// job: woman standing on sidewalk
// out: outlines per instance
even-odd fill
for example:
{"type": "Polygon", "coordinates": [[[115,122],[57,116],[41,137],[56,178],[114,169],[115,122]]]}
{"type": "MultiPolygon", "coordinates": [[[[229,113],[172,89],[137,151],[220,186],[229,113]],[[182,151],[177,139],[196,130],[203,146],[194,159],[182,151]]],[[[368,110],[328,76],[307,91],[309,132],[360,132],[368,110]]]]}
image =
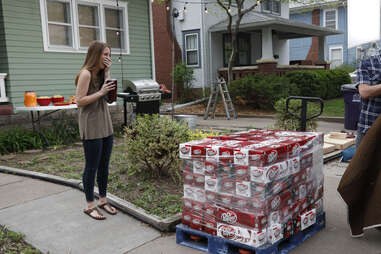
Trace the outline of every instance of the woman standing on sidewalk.
{"type": "Polygon", "coordinates": [[[95,175],[97,175],[97,180],[100,196],[98,206],[110,214],[114,215],[117,213],[116,209],[107,203],[106,194],[108,178],[108,169],[113,143],[113,130],[111,118],[107,104],[106,97],[107,93],[114,89],[115,85],[104,81],[110,79],[110,68],[111,66],[110,49],[105,43],[98,41],[93,41],[89,46],[86,59],[80,71],[75,78],[76,90],[76,102],[79,109],[79,126],[80,136],[83,142],[84,151],[86,163],[82,178],[87,204],[84,213],[97,220],[102,220],[106,218],[97,208],[94,199],[94,193],[95,175]]]}

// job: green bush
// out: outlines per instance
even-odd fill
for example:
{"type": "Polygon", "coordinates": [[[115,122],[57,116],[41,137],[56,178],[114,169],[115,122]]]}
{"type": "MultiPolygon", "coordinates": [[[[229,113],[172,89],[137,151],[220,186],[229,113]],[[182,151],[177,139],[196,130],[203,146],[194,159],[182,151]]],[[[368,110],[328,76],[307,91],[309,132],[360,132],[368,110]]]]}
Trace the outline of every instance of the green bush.
{"type": "Polygon", "coordinates": [[[193,68],[187,67],[185,63],[180,63],[175,65],[175,67],[172,73],[172,76],[177,87],[178,95],[178,102],[180,103],[184,103],[189,102],[193,100],[195,96],[193,93],[192,88],[192,81],[196,80],[195,79],[194,76],[194,72],[193,68]]]}
{"type": "Polygon", "coordinates": [[[249,75],[241,79],[233,81],[229,87],[229,91],[233,100],[237,104],[242,104],[251,106],[255,108],[262,109],[272,109],[275,102],[281,98],[286,97],[292,94],[299,94],[298,89],[295,84],[290,84],[289,79],[282,77],[273,75],[259,74],[254,75],[249,75]]]}
{"type": "MultiPolygon", "coordinates": [[[[0,154],[5,154],[17,152],[21,152],[30,149],[41,149],[46,145],[45,141],[41,135],[37,132],[26,128],[16,127],[17,128],[12,128],[1,131],[0,136],[0,154]]],[[[80,139],[79,136],[78,126],[76,122],[72,120],[54,120],[51,126],[42,128],[42,131],[45,135],[50,146],[51,145],[60,145],[69,144],[77,141],[80,139]]]]}
{"type": "Polygon", "coordinates": [[[137,118],[134,125],[131,129],[126,128],[124,138],[126,145],[126,157],[129,168],[131,174],[139,173],[148,178],[161,177],[170,177],[174,182],[178,182],[181,178],[181,171],[178,156],[179,158],[178,150],[179,144],[188,141],[189,137],[187,125],[183,123],[172,120],[168,117],[160,117],[157,115],[144,115],[137,118]]]}
{"type": "Polygon", "coordinates": [[[318,71],[293,71],[287,72],[284,76],[288,79],[291,84],[295,84],[299,91],[299,96],[308,96],[324,98],[327,92],[327,83],[328,81],[324,75],[318,71]]]}
{"type": "Polygon", "coordinates": [[[295,85],[299,88],[300,92],[299,96],[306,96],[319,97],[323,99],[330,99],[335,98],[341,96],[341,85],[351,83],[350,77],[347,71],[343,69],[338,68],[331,70],[322,70],[300,71],[294,71],[286,73],[284,77],[288,78],[290,83],[295,85]]]}
{"type": "MultiPolygon", "coordinates": [[[[275,103],[275,108],[277,112],[276,115],[276,119],[275,128],[285,130],[300,130],[300,121],[286,111],[286,98],[283,98],[275,103]]],[[[301,100],[289,100],[289,110],[296,115],[301,116],[301,100]]],[[[320,112],[320,108],[317,104],[313,103],[307,103],[307,118],[317,114],[320,112]]],[[[316,118],[313,119],[308,121],[307,120],[306,129],[310,131],[315,131],[317,127],[316,118]]]]}

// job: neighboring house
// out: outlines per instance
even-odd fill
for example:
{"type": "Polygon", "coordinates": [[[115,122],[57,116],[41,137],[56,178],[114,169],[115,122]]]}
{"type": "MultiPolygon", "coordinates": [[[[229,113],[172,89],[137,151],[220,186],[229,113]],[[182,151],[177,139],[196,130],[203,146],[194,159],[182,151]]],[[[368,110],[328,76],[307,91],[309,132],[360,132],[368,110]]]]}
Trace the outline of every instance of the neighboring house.
{"type": "MultiPolygon", "coordinates": [[[[347,47],[348,43],[347,0],[324,0],[306,4],[298,2],[290,3],[290,19],[296,21],[339,30],[344,32],[343,34],[328,36],[325,43],[326,61],[330,61],[332,69],[343,64],[351,61],[347,47]]],[[[318,61],[317,53],[318,47],[316,38],[305,38],[301,39],[290,40],[290,61],[301,61],[306,60],[314,63],[318,61]]]]}
{"type": "MultiPolygon", "coordinates": [[[[95,39],[105,41],[111,46],[113,64],[111,73],[113,78],[117,78],[120,84],[118,89],[122,91],[122,79],[132,79],[155,78],[153,55],[153,36],[151,8],[151,0],[42,0],[2,0],[0,4],[0,52],[1,56],[0,73],[6,73],[5,86],[7,105],[0,104],[0,109],[10,105],[17,106],[23,106],[24,91],[33,90],[40,96],[53,96],[59,93],[67,98],[75,93],[74,79],[83,64],[89,42],[95,39]],[[121,61],[118,57],[122,54],[121,61]]],[[[3,91],[0,86],[0,97],[3,98],[3,91]]]]}
{"type": "MultiPolygon", "coordinates": [[[[296,21],[326,27],[343,31],[343,34],[327,36],[325,44],[326,57],[325,60],[330,62],[331,68],[334,68],[343,64],[355,65],[363,56],[370,54],[372,50],[368,50],[372,47],[373,42],[366,43],[352,48],[348,48],[348,11],[347,0],[330,0],[316,1],[311,4],[309,0],[305,0],[306,3],[296,2],[290,3],[290,19],[296,21]]],[[[318,61],[317,53],[318,47],[317,38],[305,38],[301,39],[290,40],[290,62],[310,62],[314,63],[318,61]]]]}
{"type": "MultiPolygon", "coordinates": [[[[244,16],[241,23],[238,41],[238,52],[233,71],[234,79],[252,73],[261,72],[274,73],[279,75],[292,69],[326,68],[327,66],[289,66],[289,39],[319,36],[320,40],[319,46],[324,45],[325,36],[339,34],[337,30],[289,20],[289,4],[276,0],[269,0],[260,5],[253,11],[244,16]]],[[[226,76],[227,65],[231,50],[230,36],[227,32],[227,15],[216,3],[206,3],[200,0],[195,0],[190,2],[178,1],[172,1],[169,11],[175,25],[174,32],[178,43],[183,52],[183,61],[190,67],[194,67],[195,78],[194,87],[207,87],[219,75],[226,76]]],[[[321,63],[324,65],[324,51],[322,50],[320,55],[321,63]]],[[[236,13],[234,6],[230,12],[236,13]]],[[[252,5],[254,1],[246,1],[252,5]]]]}

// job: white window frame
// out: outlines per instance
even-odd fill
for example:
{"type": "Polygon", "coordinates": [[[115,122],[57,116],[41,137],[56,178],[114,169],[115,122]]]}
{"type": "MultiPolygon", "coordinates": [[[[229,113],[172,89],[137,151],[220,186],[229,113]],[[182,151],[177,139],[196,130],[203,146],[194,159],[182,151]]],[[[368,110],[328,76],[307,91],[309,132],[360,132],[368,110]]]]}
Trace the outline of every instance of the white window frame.
{"type": "MultiPolygon", "coordinates": [[[[45,52],[57,52],[80,53],[87,53],[87,48],[83,47],[80,47],[79,27],[78,8],[78,4],[83,5],[98,6],[98,12],[100,35],[100,40],[106,43],[105,8],[117,9],[116,2],[111,0],[56,0],[62,2],[69,2],[70,4],[72,29],[72,33],[73,47],[65,46],[58,46],[49,44],[49,38],[47,10],[47,0],[40,0],[40,7],[42,30],[44,49],[45,52]]],[[[119,7],[123,12],[123,16],[124,38],[121,38],[125,45],[125,49],[123,49],[121,53],[124,55],[130,55],[130,42],[128,18],[128,2],[124,1],[119,1],[119,7]]],[[[111,48],[115,52],[120,52],[120,48],[111,48]]]]}
{"type": "Polygon", "coordinates": [[[341,49],[341,62],[340,66],[341,65],[344,63],[344,59],[343,57],[344,53],[343,50],[343,46],[341,45],[339,46],[330,46],[329,49],[329,61],[332,62],[332,50],[339,49],[341,49]]]}
{"type": "Polygon", "coordinates": [[[278,15],[281,15],[282,3],[282,1],[278,0],[268,0],[271,2],[271,6],[270,10],[266,10],[264,7],[264,3],[261,3],[261,6],[262,12],[278,15]],[[273,2],[279,2],[280,6],[279,4],[279,12],[274,11],[273,8],[273,2]]]}
{"type": "Polygon", "coordinates": [[[335,28],[333,29],[337,30],[338,28],[338,9],[336,8],[332,8],[328,9],[324,9],[323,14],[323,26],[326,27],[326,13],[329,11],[335,11],[335,28]]]}
{"type": "Polygon", "coordinates": [[[199,41],[199,37],[198,33],[188,33],[184,35],[184,40],[185,46],[184,44],[185,56],[185,62],[188,67],[200,67],[200,55],[199,41]],[[190,51],[194,51],[197,50],[197,64],[193,65],[188,65],[187,52],[190,51]],[[196,35],[196,41],[197,49],[187,50],[187,37],[192,36],[193,36],[196,35]]]}

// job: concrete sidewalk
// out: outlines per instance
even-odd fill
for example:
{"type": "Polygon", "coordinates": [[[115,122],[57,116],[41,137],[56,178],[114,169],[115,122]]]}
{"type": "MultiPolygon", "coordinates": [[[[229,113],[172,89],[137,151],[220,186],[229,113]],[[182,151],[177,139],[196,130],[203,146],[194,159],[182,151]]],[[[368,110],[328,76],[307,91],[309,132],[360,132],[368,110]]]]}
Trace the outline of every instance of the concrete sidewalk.
{"type": "MultiPolygon", "coordinates": [[[[58,254],[73,254],[94,253],[117,254],[121,253],[143,254],[152,253],[175,254],[180,253],[189,254],[204,253],[199,251],[176,244],[174,233],[162,234],[156,230],[125,214],[120,213],[115,216],[107,215],[107,221],[94,221],[81,212],[85,202],[83,193],[75,189],[55,184],[23,177],[0,173],[0,224],[9,226],[11,230],[24,233],[27,241],[45,253],[58,254]]],[[[350,237],[349,230],[346,219],[346,206],[337,193],[336,188],[347,165],[336,160],[324,165],[325,183],[325,194],[326,228],[291,252],[297,254],[326,254],[336,253],[355,254],[362,253],[381,254],[381,232],[373,229],[366,231],[364,238],[354,239],[350,237]]],[[[248,118],[250,119],[227,120],[219,119],[206,121],[197,119],[199,126],[225,128],[248,128],[253,127],[262,128],[270,124],[272,119],[264,118],[248,118]]],[[[319,121],[318,130],[324,132],[343,130],[343,124],[319,121]]]]}

